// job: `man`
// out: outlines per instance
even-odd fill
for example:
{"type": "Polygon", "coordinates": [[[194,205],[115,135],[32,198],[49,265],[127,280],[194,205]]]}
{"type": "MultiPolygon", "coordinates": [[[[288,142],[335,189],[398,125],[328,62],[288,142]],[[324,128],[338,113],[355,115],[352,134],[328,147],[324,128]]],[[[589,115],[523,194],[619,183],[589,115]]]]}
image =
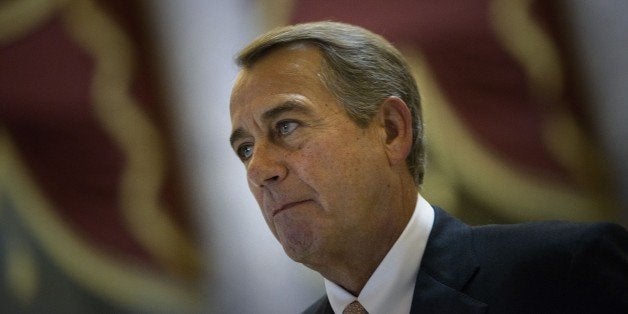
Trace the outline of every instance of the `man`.
{"type": "Polygon", "coordinates": [[[623,228],[610,224],[583,225],[555,222],[501,226],[469,227],[424,200],[419,194],[424,172],[423,130],[419,93],[408,66],[399,52],[383,38],[359,27],[333,22],[317,22],[279,28],[259,37],[239,54],[237,61],[242,68],[232,92],[230,108],[233,130],[230,140],[234,150],[246,167],[249,186],[261,208],[266,222],[290,258],[318,272],[324,277],[327,294],[305,311],[312,313],[459,313],[568,312],[628,312],[628,235],[623,228]]]}

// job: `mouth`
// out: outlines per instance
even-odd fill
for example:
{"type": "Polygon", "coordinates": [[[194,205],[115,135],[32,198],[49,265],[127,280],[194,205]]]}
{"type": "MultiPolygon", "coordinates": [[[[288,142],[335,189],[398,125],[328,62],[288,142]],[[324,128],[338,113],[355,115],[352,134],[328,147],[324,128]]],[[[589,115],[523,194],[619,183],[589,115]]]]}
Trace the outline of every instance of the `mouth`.
{"type": "Polygon", "coordinates": [[[272,215],[273,217],[284,211],[289,209],[307,202],[312,201],[310,200],[302,200],[304,201],[299,201],[287,203],[279,207],[273,211],[272,215]]]}

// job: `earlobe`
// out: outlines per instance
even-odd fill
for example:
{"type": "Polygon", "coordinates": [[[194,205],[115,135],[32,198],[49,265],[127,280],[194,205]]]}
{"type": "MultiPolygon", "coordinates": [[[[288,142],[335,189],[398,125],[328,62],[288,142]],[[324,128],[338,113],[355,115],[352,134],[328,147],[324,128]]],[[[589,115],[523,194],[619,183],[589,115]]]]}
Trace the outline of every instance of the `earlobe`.
{"type": "Polygon", "coordinates": [[[385,133],[385,149],[391,164],[396,164],[401,162],[405,163],[406,158],[409,154],[411,149],[413,132],[412,131],[412,118],[410,110],[404,101],[397,97],[391,96],[384,100],[380,108],[380,116],[385,133]]]}

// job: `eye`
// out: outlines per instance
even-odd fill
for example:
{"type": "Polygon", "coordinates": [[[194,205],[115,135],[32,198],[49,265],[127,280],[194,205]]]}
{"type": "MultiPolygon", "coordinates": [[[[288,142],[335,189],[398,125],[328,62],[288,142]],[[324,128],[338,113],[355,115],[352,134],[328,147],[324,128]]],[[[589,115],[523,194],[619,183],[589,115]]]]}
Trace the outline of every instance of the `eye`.
{"type": "Polygon", "coordinates": [[[299,125],[299,123],[294,121],[284,120],[286,121],[282,121],[278,122],[276,126],[278,134],[283,135],[287,135],[293,132],[299,125]]]}
{"type": "Polygon", "coordinates": [[[253,145],[249,144],[243,144],[238,147],[236,152],[239,158],[243,161],[249,160],[252,155],[253,151],[253,145]]]}

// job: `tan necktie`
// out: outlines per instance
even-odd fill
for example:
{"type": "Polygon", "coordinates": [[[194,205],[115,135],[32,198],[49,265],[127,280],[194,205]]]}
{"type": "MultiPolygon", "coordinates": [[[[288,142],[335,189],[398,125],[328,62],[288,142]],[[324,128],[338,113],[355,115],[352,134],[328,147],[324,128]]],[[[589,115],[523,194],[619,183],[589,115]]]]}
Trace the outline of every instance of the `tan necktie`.
{"type": "Polygon", "coordinates": [[[344,309],[343,314],[368,314],[368,313],[362,305],[356,300],[351,303],[344,309]]]}

